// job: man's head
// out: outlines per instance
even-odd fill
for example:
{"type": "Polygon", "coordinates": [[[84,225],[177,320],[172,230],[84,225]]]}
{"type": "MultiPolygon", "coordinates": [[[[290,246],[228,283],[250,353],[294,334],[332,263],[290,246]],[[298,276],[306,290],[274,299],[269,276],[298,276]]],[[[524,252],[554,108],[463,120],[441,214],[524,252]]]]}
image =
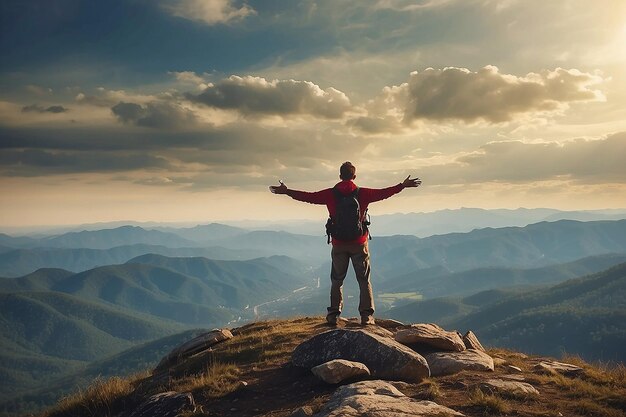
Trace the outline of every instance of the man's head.
{"type": "Polygon", "coordinates": [[[340,178],[343,180],[352,180],[356,178],[356,169],[354,165],[353,166],[351,162],[346,161],[341,165],[340,170],[340,178]]]}

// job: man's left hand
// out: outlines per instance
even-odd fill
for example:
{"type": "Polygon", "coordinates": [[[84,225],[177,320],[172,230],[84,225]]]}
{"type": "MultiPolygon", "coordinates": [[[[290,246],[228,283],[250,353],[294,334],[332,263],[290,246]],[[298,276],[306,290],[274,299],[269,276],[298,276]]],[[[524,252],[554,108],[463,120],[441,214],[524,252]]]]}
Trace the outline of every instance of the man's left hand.
{"type": "Polygon", "coordinates": [[[403,187],[407,188],[410,187],[416,187],[420,186],[422,182],[421,179],[417,178],[411,179],[409,174],[409,176],[402,182],[403,187]]]}

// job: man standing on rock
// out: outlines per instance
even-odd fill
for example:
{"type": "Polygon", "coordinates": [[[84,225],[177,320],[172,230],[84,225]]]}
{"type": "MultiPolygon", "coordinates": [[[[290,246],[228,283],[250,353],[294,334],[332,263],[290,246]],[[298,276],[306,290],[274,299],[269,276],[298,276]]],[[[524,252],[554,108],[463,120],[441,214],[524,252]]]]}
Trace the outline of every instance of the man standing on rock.
{"type": "Polygon", "coordinates": [[[422,184],[419,178],[411,179],[409,175],[403,182],[391,187],[381,189],[359,188],[353,181],[356,177],[356,168],[349,162],[344,162],[340,168],[340,181],[334,187],[315,192],[307,192],[288,189],[286,185],[281,181],[279,186],[270,186],[270,191],[275,194],[285,194],[296,200],[316,204],[325,204],[329,212],[329,220],[327,224],[327,231],[332,240],[331,261],[332,259],[331,276],[330,307],[327,308],[327,322],[332,325],[336,325],[343,306],[342,286],[351,259],[360,290],[360,298],[359,309],[362,325],[369,325],[374,324],[374,306],[372,289],[370,279],[370,258],[368,246],[367,209],[370,203],[385,199],[409,187],[417,187],[422,184]]]}

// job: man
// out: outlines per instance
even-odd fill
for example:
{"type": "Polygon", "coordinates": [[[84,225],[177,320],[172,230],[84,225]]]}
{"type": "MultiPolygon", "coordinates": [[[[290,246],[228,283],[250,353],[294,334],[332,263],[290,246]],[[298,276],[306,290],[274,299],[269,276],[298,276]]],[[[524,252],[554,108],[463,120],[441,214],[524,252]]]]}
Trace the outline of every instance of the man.
{"type": "Polygon", "coordinates": [[[286,185],[281,181],[279,186],[270,186],[270,191],[275,194],[285,194],[296,200],[316,204],[323,204],[327,206],[330,218],[329,223],[335,222],[338,212],[338,203],[343,208],[343,201],[339,203],[342,196],[358,200],[359,217],[358,221],[364,226],[362,232],[352,239],[344,240],[338,238],[339,233],[332,233],[330,307],[327,308],[327,322],[331,325],[336,325],[343,306],[342,286],[351,259],[360,290],[360,298],[359,309],[362,325],[369,325],[374,324],[374,306],[372,289],[370,279],[370,259],[368,247],[368,233],[365,221],[366,211],[370,203],[385,199],[409,187],[417,187],[422,184],[419,178],[411,179],[409,175],[403,182],[391,187],[381,189],[361,188],[357,187],[353,181],[356,177],[356,168],[349,162],[344,162],[340,168],[340,181],[335,187],[315,192],[307,192],[288,189],[286,185]]]}

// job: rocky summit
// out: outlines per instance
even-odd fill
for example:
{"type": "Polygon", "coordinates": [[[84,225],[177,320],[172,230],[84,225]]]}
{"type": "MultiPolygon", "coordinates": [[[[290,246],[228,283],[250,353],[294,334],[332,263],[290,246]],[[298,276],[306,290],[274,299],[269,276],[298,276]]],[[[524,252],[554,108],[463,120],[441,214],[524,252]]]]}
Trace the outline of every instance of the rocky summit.
{"type": "Polygon", "coordinates": [[[407,324],[377,319],[377,325],[362,327],[358,321],[340,320],[338,326],[330,329],[322,316],[288,320],[256,322],[237,328],[206,331],[169,351],[152,371],[137,376],[100,381],[63,401],[43,414],[44,417],[68,417],[90,415],[118,417],[143,416],[160,417],[181,415],[197,417],[220,416],[314,417],[351,416],[391,417],[398,416],[482,416],[503,415],[526,416],[609,416],[626,417],[626,373],[623,368],[601,369],[591,366],[576,358],[558,360],[481,346],[479,334],[467,333],[463,339],[455,329],[445,330],[430,324],[407,324]],[[412,349],[415,339],[400,344],[408,329],[417,329],[428,336],[428,347],[423,355],[412,349]],[[462,351],[458,345],[459,341],[464,342],[462,351]]]}

